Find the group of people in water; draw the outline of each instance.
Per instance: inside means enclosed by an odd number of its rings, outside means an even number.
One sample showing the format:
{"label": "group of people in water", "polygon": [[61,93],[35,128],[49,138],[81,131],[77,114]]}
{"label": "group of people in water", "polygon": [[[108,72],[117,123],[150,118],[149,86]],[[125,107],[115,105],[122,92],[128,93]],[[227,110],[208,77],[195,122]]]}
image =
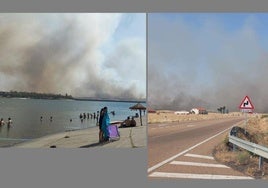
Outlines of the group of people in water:
{"label": "group of people in water", "polygon": [[[53,118],[51,115],[49,119],[50,121],[51,123],[53,119]],[[43,120],[43,116],[40,117],[40,122],[44,121]]]}
{"label": "group of people in water", "polygon": [[[99,111],[98,110],[96,114],[96,112],[92,113],[80,113],[79,118],[81,121],[82,122],[84,121],[82,120],[89,119],[93,119],[99,121],[100,116],[101,112]],[[109,112],[113,115],[115,115],[115,112],[113,111]]]}
{"label": "group of people in water", "polygon": [[10,126],[11,128],[12,123],[13,123],[10,117],[9,117],[7,121],[8,122],[5,122],[3,118],[1,118],[0,123],[0,125],[1,127],[5,125],[6,124],[7,124],[8,129]]}

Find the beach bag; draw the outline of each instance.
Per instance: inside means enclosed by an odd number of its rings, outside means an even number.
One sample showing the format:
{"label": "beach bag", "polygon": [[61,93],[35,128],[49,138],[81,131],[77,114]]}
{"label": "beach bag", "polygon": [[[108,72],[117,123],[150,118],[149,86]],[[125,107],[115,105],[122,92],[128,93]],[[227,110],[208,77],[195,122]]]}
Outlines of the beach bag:
{"label": "beach bag", "polygon": [[120,139],[120,133],[119,133],[117,125],[109,125],[108,127],[109,137],[109,141],[115,141]]}

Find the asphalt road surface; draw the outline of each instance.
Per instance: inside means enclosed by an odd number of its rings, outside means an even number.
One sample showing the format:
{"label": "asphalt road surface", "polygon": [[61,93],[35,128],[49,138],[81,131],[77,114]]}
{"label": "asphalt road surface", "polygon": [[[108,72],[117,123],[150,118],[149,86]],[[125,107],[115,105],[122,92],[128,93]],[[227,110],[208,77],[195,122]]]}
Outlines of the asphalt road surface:
{"label": "asphalt road surface", "polygon": [[232,169],[227,166],[220,164],[213,158],[212,153],[215,146],[222,142],[232,126],[241,122],[244,119],[240,117],[234,117],[230,118],[213,120],[206,120],[178,123],[149,124],[148,129],[148,176],[150,179],[167,178],[192,179],[252,179],[243,174]]}

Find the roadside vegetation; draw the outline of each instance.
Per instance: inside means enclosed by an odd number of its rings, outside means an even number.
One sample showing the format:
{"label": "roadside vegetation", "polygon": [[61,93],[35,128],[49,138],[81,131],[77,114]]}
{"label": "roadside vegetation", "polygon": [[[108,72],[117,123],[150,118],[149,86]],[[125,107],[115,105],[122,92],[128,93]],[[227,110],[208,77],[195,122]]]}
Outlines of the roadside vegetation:
{"label": "roadside vegetation", "polygon": [[[214,156],[217,161],[226,165],[232,168],[256,179],[268,179],[268,160],[264,158],[262,169],[259,169],[259,156],[254,155],[254,154],[243,149],[237,147],[233,151],[233,145],[228,142],[228,133],[222,143],[214,149]],[[248,119],[247,124],[243,123],[238,127],[237,136],[238,137],[244,140],[250,141],[263,146],[268,147],[268,113],[263,115],[251,115]]]}
{"label": "roadside vegetation", "polygon": [[208,120],[218,119],[229,118],[236,118],[241,116],[241,114],[236,112],[229,113],[227,114],[217,113],[199,114],[193,114],[183,115],[175,114],[174,111],[170,111],[166,110],[167,111],[162,110],[160,111],[156,111],[156,113],[148,113],[148,124],[153,123],[175,122],[185,122],[189,121]]}

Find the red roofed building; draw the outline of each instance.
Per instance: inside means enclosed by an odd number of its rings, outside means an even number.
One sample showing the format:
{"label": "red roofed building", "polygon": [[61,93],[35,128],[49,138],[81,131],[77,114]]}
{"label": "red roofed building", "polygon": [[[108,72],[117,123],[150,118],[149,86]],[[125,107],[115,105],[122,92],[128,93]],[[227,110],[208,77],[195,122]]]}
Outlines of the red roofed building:
{"label": "red roofed building", "polygon": [[191,113],[196,114],[208,114],[207,110],[206,109],[202,107],[197,107],[199,108],[193,108],[191,111]]}

